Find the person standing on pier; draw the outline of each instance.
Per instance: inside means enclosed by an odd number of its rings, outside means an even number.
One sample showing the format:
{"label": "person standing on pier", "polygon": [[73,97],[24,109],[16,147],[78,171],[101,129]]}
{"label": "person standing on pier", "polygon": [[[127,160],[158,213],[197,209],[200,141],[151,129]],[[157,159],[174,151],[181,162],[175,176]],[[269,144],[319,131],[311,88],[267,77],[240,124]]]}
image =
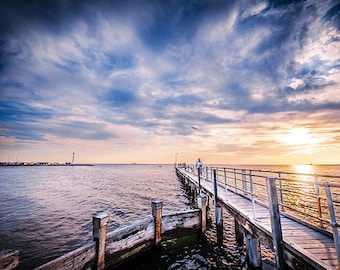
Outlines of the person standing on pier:
{"label": "person standing on pier", "polygon": [[199,176],[203,175],[202,174],[203,168],[203,163],[199,157],[197,161],[196,162],[196,166],[195,164],[197,171],[198,169]]}

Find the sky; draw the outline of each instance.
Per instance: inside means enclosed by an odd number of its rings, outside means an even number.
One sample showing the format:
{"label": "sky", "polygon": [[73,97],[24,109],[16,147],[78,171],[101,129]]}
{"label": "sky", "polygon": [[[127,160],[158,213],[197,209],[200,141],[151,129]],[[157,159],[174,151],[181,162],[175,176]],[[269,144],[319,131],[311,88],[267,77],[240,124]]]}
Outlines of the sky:
{"label": "sky", "polygon": [[170,163],[179,162],[194,163],[199,156],[205,163],[236,164],[340,164],[340,2],[331,0],[291,1],[175,0],[123,1],[57,0],[46,1],[30,0],[0,0],[0,161],[28,161],[70,162],[74,151],[76,163]]}

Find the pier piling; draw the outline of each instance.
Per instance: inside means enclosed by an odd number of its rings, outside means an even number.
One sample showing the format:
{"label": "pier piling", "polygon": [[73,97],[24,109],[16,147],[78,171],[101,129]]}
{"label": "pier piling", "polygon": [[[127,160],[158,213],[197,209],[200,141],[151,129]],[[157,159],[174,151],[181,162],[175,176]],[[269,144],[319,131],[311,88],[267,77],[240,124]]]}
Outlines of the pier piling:
{"label": "pier piling", "polygon": [[281,222],[280,217],[278,199],[276,185],[276,178],[272,178],[268,177],[266,180],[267,189],[268,195],[268,199],[270,218],[271,222],[272,234],[273,244],[276,262],[276,265],[277,269],[284,269],[283,253],[283,249],[282,238],[283,240]]}
{"label": "pier piling", "polygon": [[162,221],[162,212],[163,202],[161,201],[152,201],[152,216],[154,217],[155,227],[155,244],[156,246],[161,244],[161,239]]}
{"label": "pier piling", "polygon": [[201,230],[203,234],[206,230],[207,216],[207,196],[205,194],[201,193],[198,197],[198,208],[201,209]]}
{"label": "pier piling", "polygon": [[237,220],[235,219],[234,218],[235,228],[235,233],[237,245],[240,247],[244,245],[244,238],[243,234],[244,230]]}
{"label": "pier piling", "polygon": [[248,264],[248,268],[252,270],[258,270],[262,269],[261,251],[260,242],[259,240],[250,233],[246,231],[245,230],[246,248]]}
{"label": "pier piling", "polygon": [[93,217],[93,237],[95,242],[96,240],[96,262],[95,269],[100,270],[104,269],[105,267],[105,259],[106,243],[106,239],[108,230],[109,216],[107,213],[102,213]]}
{"label": "pier piling", "polygon": [[218,204],[216,204],[215,207],[216,225],[217,241],[217,245],[220,246],[223,244],[223,216],[222,207]]}

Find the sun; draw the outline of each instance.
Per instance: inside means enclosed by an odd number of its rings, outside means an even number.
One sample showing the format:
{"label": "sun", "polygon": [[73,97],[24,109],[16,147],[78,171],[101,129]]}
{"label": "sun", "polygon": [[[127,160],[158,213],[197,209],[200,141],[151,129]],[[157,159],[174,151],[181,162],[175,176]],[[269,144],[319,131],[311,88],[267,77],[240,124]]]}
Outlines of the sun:
{"label": "sun", "polygon": [[292,144],[308,144],[312,142],[312,139],[310,134],[309,133],[308,129],[304,128],[296,128],[292,130],[291,131],[287,136],[287,138],[291,145]]}
{"label": "sun", "polygon": [[309,145],[314,144],[314,140],[309,131],[307,128],[293,128],[289,133],[282,136],[281,139],[282,142],[288,145]]}

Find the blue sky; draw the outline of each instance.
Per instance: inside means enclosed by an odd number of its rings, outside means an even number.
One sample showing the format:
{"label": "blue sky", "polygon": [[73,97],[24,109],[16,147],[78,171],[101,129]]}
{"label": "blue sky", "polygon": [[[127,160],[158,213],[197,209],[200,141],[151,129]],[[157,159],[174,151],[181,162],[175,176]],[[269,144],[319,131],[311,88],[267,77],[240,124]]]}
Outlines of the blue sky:
{"label": "blue sky", "polygon": [[199,155],[206,163],[248,164],[267,163],[281,164],[300,163],[340,163],[340,5],[339,1],[155,1],[88,1],[37,1],[1,0],[0,5],[0,161],[69,161],[74,150],[77,162],[154,163],[173,163],[176,157],[179,161],[194,162]]}

